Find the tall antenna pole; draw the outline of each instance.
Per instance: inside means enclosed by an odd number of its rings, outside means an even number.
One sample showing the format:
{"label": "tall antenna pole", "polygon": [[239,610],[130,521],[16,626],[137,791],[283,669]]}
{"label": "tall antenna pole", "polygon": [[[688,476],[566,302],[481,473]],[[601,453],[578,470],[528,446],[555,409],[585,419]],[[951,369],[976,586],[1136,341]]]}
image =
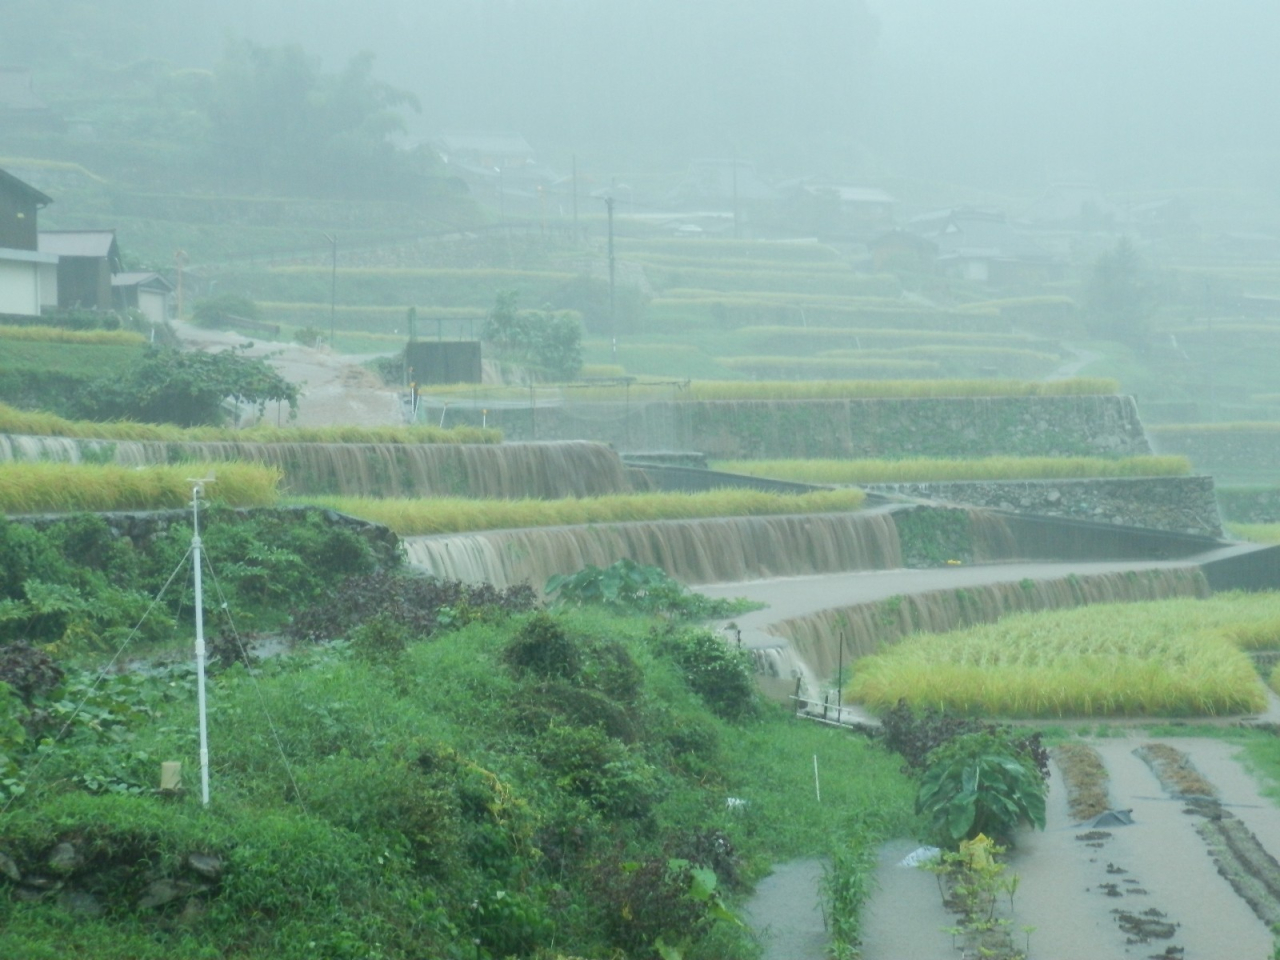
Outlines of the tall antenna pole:
{"label": "tall antenna pole", "polygon": [[572,203],[573,225],[573,237],[574,243],[578,242],[580,238],[579,228],[578,207],[578,178],[577,173],[576,152],[572,157]]}
{"label": "tall antenna pole", "polygon": [[612,361],[616,362],[617,356],[616,325],[615,286],[614,220],[614,198],[611,194],[604,198],[607,207],[608,221],[608,260],[609,282],[609,323]]}
{"label": "tall antenna pole", "polygon": [[199,533],[198,511],[204,483],[212,481],[207,479],[192,479],[193,487],[192,509],[193,517],[192,555],[194,564],[195,622],[196,627],[195,646],[197,669],[198,722],[199,726],[199,756],[201,771],[202,804],[207,807],[210,801],[209,778],[209,760],[206,697],[206,648],[203,629],[202,578],[201,539]]}

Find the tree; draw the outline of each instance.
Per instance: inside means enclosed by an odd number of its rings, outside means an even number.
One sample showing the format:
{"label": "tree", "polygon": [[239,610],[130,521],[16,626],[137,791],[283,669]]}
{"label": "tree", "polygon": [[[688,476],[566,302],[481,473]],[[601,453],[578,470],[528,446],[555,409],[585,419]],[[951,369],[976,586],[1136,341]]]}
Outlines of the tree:
{"label": "tree", "polygon": [[218,353],[188,352],[162,349],[152,351],[122,377],[101,379],[87,386],[79,399],[79,415],[98,420],[124,419],[191,426],[222,423],[226,417],[222,402],[230,398],[257,407],[260,415],[268,402],[289,402],[291,418],[296,415],[298,387],[281,377],[262,359],[248,357],[238,350],[225,350]]}
{"label": "tree", "polygon": [[1145,339],[1151,306],[1151,293],[1144,263],[1129,238],[1121,238],[1112,250],[1102,253],[1096,260],[1087,284],[1086,295],[1092,333],[1097,337],[1117,340],[1140,347]]}
{"label": "tree", "polygon": [[536,368],[552,379],[567,380],[576,377],[582,365],[581,335],[582,331],[579,315],[570,312],[522,311],[517,310],[517,295],[513,290],[498,293],[493,309],[486,320],[481,332],[482,339],[491,344],[503,360]]}
{"label": "tree", "polygon": [[217,296],[197,301],[192,310],[192,321],[199,326],[210,327],[217,327],[226,323],[228,319],[240,319],[259,320],[261,315],[258,305],[251,299],[235,294],[222,294]]}
{"label": "tree", "polygon": [[266,47],[245,40],[230,43],[223,61],[218,65],[203,107],[212,125],[212,148],[233,174],[260,187],[307,187],[366,195],[375,192],[389,175],[407,171],[407,155],[399,155],[388,137],[405,128],[400,108],[421,109],[413,95],[372,78],[373,54],[365,52],[353,57],[338,74],[322,73],[316,60],[297,45]]}

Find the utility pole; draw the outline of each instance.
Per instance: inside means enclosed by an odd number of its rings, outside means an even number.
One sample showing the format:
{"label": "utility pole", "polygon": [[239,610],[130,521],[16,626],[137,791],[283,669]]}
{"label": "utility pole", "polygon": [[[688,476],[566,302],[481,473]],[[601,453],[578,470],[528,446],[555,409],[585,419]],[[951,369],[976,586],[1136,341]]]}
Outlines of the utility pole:
{"label": "utility pole", "polygon": [[580,235],[579,230],[578,207],[578,182],[576,158],[576,152],[572,157],[572,204],[573,226],[573,238],[575,243],[579,242]]}
{"label": "utility pole", "polygon": [[188,256],[184,250],[180,249],[175,252],[174,258],[176,266],[177,280],[176,303],[177,317],[180,321],[183,317],[184,303],[184,267]]}
{"label": "utility pole", "polygon": [[336,303],[336,278],[337,256],[337,244],[336,233],[332,235],[325,233],[325,238],[330,242],[332,251],[330,331],[329,345],[331,350],[334,348],[335,331]]}
{"label": "utility pole", "polygon": [[733,234],[735,239],[740,239],[739,224],[738,172],[738,162],[735,158],[732,162],[732,189],[733,211]]}
{"label": "utility pole", "polygon": [[607,207],[608,239],[609,302],[609,329],[611,344],[611,356],[615,363],[617,358],[616,349],[616,268],[614,246],[614,198],[609,195],[604,198]]}

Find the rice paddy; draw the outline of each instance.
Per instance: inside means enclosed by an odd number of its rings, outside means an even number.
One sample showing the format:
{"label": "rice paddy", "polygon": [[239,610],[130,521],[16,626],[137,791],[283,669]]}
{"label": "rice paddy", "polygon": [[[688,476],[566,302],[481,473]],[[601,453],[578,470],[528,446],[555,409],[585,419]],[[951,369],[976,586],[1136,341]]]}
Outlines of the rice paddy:
{"label": "rice paddy", "polygon": [[146,342],[142,334],[137,332],[124,330],[75,330],[56,327],[37,325],[26,326],[0,325],[0,339],[15,341],[29,341],[99,345],[103,344],[124,345],[140,345]]}
{"label": "rice paddy", "polygon": [[428,425],[389,427],[328,426],[324,427],[274,427],[264,426],[241,430],[216,427],[181,428],[177,426],[128,422],[71,421],[49,413],[23,410],[0,403],[0,433],[124,441],[190,442],[225,441],[276,443],[369,443],[392,444],[455,443],[500,443],[503,437],[499,430],[465,427],[444,429]]}
{"label": "rice paddy", "polygon": [[1187,476],[1191,471],[1189,460],[1179,456],[1139,456],[1119,459],[1091,457],[1042,458],[998,457],[963,460],[956,459],[852,460],[736,460],[715,462],[712,467],[726,472],[815,484],[857,484],[946,481],[1024,480]]}
{"label": "rice paddy", "polygon": [[45,463],[0,463],[0,514],[27,514],[177,508],[190,502],[192,486],[188,478],[216,477],[205,489],[207,500],[233,506],[270,506],[276,503],[281,474],[277,468],[245,463],[185,464],[139,467],[134,466]]}
{"label": "rice paddy", "polygon": [[453,498],[411,499],[382,499],[347,497],[306,497],[298,502],[329,508],[387,526],[402,536],[468,532],[480,530],[641,521],[853,511],[861,506],[866,496],[857,489],[816,492],[794,495],[735,489],[723,489],[694,494],[662,493],[551,500],[484,500]]}
{"label": "rice paddy", "polygon": [[1009,717],[1214,716],[1256,712],[1266,707],[1265,692],[1246,650],[1280,647],[1280,594],[1221,594],[1205,600],[1180,599],[1146,603],[1094,605],[1077,609],[1010,616],[994,623],[945,634],[918,634],[855,664],[848,695],[874,709],[885,709],[903,698],[914,705],[966,713]]}

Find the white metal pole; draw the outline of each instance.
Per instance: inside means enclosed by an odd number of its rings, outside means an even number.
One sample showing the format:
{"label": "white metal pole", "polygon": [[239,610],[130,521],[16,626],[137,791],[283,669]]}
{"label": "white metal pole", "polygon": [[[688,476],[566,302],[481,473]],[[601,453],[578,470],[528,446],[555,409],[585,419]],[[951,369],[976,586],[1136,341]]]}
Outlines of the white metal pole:
{"label": "white metal pole", "polygon": [[198,522],[198,508],[203,489],[202,482],[196,482],[193,487],[193,527],[192,550],[194,568],[195,616],[196,631],[195,648],[197,667],[198,718],[199,726],[199,755],[201,775],[202,804],[207,806],[210,800],[209,781],[209,761],[206,702],[206,648],[203,629],[201,541]]}

